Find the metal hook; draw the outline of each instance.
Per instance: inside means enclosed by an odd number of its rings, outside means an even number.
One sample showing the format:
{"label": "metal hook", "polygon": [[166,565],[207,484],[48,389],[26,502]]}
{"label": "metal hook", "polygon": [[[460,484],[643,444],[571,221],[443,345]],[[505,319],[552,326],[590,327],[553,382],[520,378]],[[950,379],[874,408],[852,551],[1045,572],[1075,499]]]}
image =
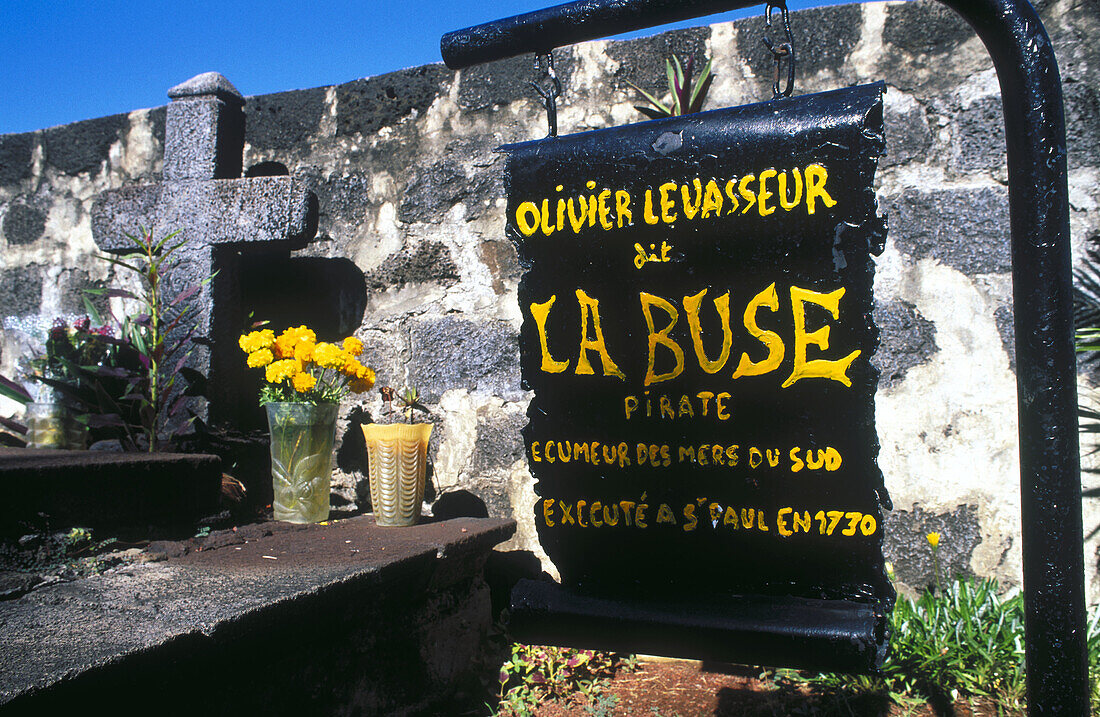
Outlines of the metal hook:
{"label": "metal hook", "polygon": [[[765,34],[762,41],[772,54],[776,64],[775,77],[773,84],[773,99],[783,96],[788,98],[793,90],[795,70],[795,56],[793,48],[793,38],[790,25],[789,11],[784,0],[773,2],[769,0],[766,6],[765,15]],[[768,36],[767,31],[772,27],[772,11],[778,7],[781,11],[782,22],[787,41],[776,47]],[[782,77],[782,65],[785,57],[787,61],[787,76],[785,89],[780,90],[780,81]]]}
{"label": "metal hook", "polygon": [[[557,137],[557,111],[556,100],[561,95],[562,87],[554,69],[552,51],[541,54],[536,53],[534,67],[537,73],[543,73],[550,81],[549,88],[545,89],[537,82],[527,83],[541,96],[547,115],[549,137]],[[545,57],[545,68],[542,66]]]}

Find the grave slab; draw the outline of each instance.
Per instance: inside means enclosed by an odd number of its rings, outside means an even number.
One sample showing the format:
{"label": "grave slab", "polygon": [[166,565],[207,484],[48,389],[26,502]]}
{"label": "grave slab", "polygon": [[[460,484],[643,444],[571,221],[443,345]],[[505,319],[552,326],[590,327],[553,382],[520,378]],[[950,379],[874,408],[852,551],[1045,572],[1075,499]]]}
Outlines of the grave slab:
{"label": "grave slab", "polygon": [[492,547],[512,535],[516,524],[511,520],[460,518],[398,529],[376,527],[370,515],[324,525],[263,524],[211,535],[198,550],[185,551],[179,544],[155,544],[177,556],[162,562],[134,565],[83,580],[40,588],[18,599],[0,602],[0,710],[5,714],[55,714],[99,703],[128,714],[153,705],[166,713],[317,714],[431,714],[447,703],[477,658],[492,615],[482,568]]}
{"label": "grave slab", "polygon": [[199,519],[217,513],[221,484],[221,460],[213,455],[161,453],[157,454],[14,448],[0,447],[0,482],[5,498],[0,504],[0,531],[11,534],[34,526],[45,519],[54,528],[77,526],[107,530],[120,530],[193,526]]}

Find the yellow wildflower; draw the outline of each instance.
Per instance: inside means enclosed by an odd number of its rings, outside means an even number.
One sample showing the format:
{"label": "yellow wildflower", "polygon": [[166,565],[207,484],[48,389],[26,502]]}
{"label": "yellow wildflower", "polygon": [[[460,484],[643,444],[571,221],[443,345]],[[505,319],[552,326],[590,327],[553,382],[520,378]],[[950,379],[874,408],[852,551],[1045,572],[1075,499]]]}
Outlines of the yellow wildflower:
{"label": "yellow wildflower", "polygon": [[272,352],[266,348],[262,348],[249,354],[247,361],[248,368],[256,368],[266,366],[272,362],[273,358]]}
{"label": "yellow wildflower", "polygon": [[353,356],[357,356],[362,353],[364,346],[362,341],[354,337],[348,337],[344,339],[342,346],[344,351]]}
{"label": "yellow wildflower", "polygon": [[306,363],[312,360],[313,352],[316,346],[314,342],[307,339],[303,339],[294,347],[294,357],[304,363]]}
{"label": "yellow wildflower", "polygon": [[311,374],[307,372],[302,372],[293,376],[292,381],[293,388],[300,393],[305,393],[311,391],[314,387],[316,383],[316,378]]}
{"label": "yellow wildflower", "polygon": [[346,356],[340,348],[330,343],[322,342],[317,344],[313,351],[313,361],[323,368],[335,369],[339,369],[343,367],[346,361]]}
{"label": "yellow wildflower", "polygon": [[941,537],[940,533],[936,532],[931,532],[926,535],[927,540],[933,549],[937,548]]}
{"label": "yellow wildflower", "polygon": [[372,385],[375,381],[376,377],[374,370],[361,364],[356,371],[355,378],[369,381]]}
{"label": "yellow wildflower", "polygon": [[239,345],[242,350],[250,354],[262,349],[269,349],[275,342],[274,332],[268,329],[259,331],[254,331],[241,336],[239,340]]}
{"label": "yellow wildflower", "polygon": [[267,382],[275,384],[284,382],[302,371],[302,364],[294,358],[274,361],[266,367],[265,377]]}

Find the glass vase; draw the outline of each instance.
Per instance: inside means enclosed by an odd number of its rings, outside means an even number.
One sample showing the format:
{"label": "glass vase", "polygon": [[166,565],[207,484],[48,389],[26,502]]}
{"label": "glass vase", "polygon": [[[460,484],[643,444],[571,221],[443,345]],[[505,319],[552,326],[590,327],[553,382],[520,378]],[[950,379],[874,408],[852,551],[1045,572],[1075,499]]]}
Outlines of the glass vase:
{"label": "glass vase", "polygon": [[363,424],[362,428],[368,452],[368,470],[373,514],[377,526],[394,527],[415,525],[419,519],[425,486],[427,448],[433,424]]}
{"label": "glass vase", "polygon": [[330,487],[333,451],[338,406],[334,404],[284,403],[267,403],[266,408],[271,438],[271,457],[274,499],[272,505],[275,520],[297,523],[314,523],[327,520],[330,509]]}
{"label": "glass vase", "polygon": [[28,448],[74,449],[82,449],[86,447],[87,429],[85,425],[76,420],[68,406],[55,402],[34,402],[26,404],[25,418],[28,430],[26,436],[26,444]]}

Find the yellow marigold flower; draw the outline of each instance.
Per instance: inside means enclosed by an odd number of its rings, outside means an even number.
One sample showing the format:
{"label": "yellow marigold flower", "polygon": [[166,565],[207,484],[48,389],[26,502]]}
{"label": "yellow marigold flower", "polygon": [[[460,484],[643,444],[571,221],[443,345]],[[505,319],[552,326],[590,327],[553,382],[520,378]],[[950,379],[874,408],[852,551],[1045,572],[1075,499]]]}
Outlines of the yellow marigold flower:
{"label": "yellow marigold flower", "polygon": [[373,379],[367,380],[355,378],[348,383],[348,388],[355,393],[364,393],[368,391],[373,387],[374,383]]}
{"label": "yellow marigold flower", "polygon": [[376,375],[373,369],[362,365],[360,365],[359,369],[356,371],[355,378],[368,381],[373,385],[376,379]]}
{"label": "yellow marigold flower", "polygon": [[248,368],[256,368],[266,366],[272,362],[273,358],[272,352],[268,348],[263,348],[249,354],[247,361]]}
{"label": "yellow marigold flower", "polygon": [[259,331],[254,331],[241,336],[239,340],[239,346],[245,352],[250,354],[262,349],[270,348],[274,344],[275,340],[274,331],[267,329]]}
{"label": "yellow marigold flower", "polygon": [[313,351],[312,360],[321,367],[331,369],[339,369],[343,367],[346,361],[346,356],[340,348],[330,343],[322,342],[317,344]]}
{"label": "yellow marigold flower", "polygon": [[265,377],[268,383],[278,384],[283,382],[301,372],[302,366],[300,362],[292,358],[274,361],[266,367]]}
{"label": "yellow marigold flower", "polygon": [[277,338],[273,347],[273,352],[277,359],[287,359],[294,357],[294,344],[293,339],[289,337],[284,333]]}
{"label": "yellow marigold flower", "polygon": [[312,330],[303,325],[298,327],[288,328],[283,334],[289,334],[294,337],[294,343],[305,341],[312,343],[316,343],[316,335]]}
{"label": "yellow marigold flower", "polygon": [[342,373],[348,376],[354,377],[363,365],[355,358],[346,354],[345,355],[345,362],[341,369]]}
{"label": "yellow marigold flower", "polygon": [[357,356],[362,353],[364,346],[362,341],[354,337],[348,337],[344,339],[342,346],[344,351],[353,356]]}
{"label": "yellow marigold flower", "polygon": [[929,532],[926,537],[928,541],[932,548],[937,548],[940,541],[941,535],[937,532]]}
{"label": "yellow marigold flower", "polygon": [[311,374],[307,372],[302,372],[293,376],[292,381],[293,388],[298,392],[303,393],[311,391],[314,387],[316,383],[316,378]]}
{"label": "yellow marigold flower", "polygon": [[315,335],[313,331],[304,326],[290,327],[283,331],[275,341],[275,346],[273,350],[276,358],[289,358],[296,355],[296,349],[299,344],[303,342],[313,343],[316,339]]}
{"label": "yellow marigold flower", "polygon": [[294,357],[304,363],[307,363],[312,360],[313,354],[316,344],[312,341],[303,338],[294,348]]}

